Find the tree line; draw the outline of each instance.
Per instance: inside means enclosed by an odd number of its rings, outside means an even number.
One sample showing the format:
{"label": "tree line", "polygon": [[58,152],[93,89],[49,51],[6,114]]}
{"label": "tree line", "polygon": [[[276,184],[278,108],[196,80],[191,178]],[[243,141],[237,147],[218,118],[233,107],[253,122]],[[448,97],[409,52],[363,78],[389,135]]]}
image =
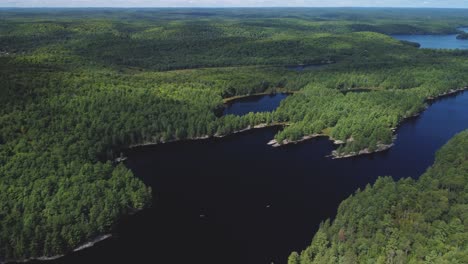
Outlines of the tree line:
{"label": "tree line", "polygon": [[467,214],[467,205],[466,190],[467,186],[466,173],[468,166],[468,131],[464,131],[456,136],[437,152],[435,163],[417,180],[406,178],[396,182],[390,177],[380,177],[374,184],[360,190],[341,203],[336,218],[332,221],[324,221],[313,238],[310,246],[300,253],[294,252],[289,256],[288,264],[334,263],[466,263],[468,236],[466,228]]}
{"label": "tree line", "polygon": [[[217,20],[204,19],[185,14],[172,14],[180,19],[169,19],[173,15],[123,10],[119,12],[38,10],[34,11],[1,11],[0,29],[0,190],[0,259],[20,259],[61,254],[96,236],[110,231],[121,215],[150,206],[152,192],[123,165],[116,165],[111,162],[130,146],[149,142],[157,143],[208,136],[220,136],[260,124],[288,124],[276,137],[278,141],[293,140],[316,133],[323,133],[345,142],[338,152],[349,153],[392,141],[392,129],[403,119],[424,109],[426,98],[466,85],[466,51],[435,51],[421,50],[375,32],[363,32],[355,25],[356,13],[320,13],[313,17],[293,10],[294,18],[271,19],[282,14],[265,12],[257,19],[247,10],[233,15],[216,10]],[[294,91],[275,112],[250,114],[244,116],[220,115],[224,99],[234,96],[276,91]],[[445,17],[423,22],[425,32],[445,30],[460,20]],[[326,66],[302,71],[289,70],[286,66],[317,64],[325,62]],[[370,23],[380,27],[391,23],[375,14]]]}

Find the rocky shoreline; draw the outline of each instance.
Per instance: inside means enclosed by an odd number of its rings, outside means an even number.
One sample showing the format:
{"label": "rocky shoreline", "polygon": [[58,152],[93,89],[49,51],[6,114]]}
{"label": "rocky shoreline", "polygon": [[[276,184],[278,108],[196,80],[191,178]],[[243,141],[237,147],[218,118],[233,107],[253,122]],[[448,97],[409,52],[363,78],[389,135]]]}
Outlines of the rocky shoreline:
{"label": "rocky shoreline", "polygon": [[450,96],[458,93],[461,92],[468,90],[468,86],[465,86],[465,87],[457,89],[452,89],[446,92],[434,97],[429,97],[428,96],[427,101],[431,101],[436,100],[442,98],[446,96]]}
{"label": "rocky shoreline", "polygon": [[[228,136],[237,134],[245,132],[256,129],[260,129],[269,127],[282,126],[286,126],[289,124],[287,123],[272,123],[270,124],[264,123],[253,126],[249,126],[243,129],[237,130],[227,134],[218,135],[220,134],[210,135],[206,135],[198,137],[183,139],[175,139],[166,141],[154,142],[146,142],[138,144],[135,144],[128,146],[128,149],[134,149],[139,147],[150,146],[155,146],[155,145],[171,143],[183,141],[189,141],[204,140],[214,138],[223,138]],[[115,162],[124,160],[127,158],[123,157],[125,158],[119,158],[115,159]]]}
{"label": "rocky shoreline", "polygon": [[[55,260],[61,258],[65,256],[65,254],[61,254],[63,255],[48,256],[44,256],[19,260],[9,260],[3,261],[5,260],[0,260],[0,264],[5,264],[14,262],[19,263],[25,263],[33,261],[48,261]],[[104,234],[106,235],[101,235],[92,240],[91,240],[80,245],[71,251],[71,252],[75,252],[83,250],[91,247],[100,242],[112,237],[112,235],[110,234]]]}
{"label": "rocky shoreline", "polygon": [[342,153],[338,153],[336,150],[332,151],[332,154],[330,155],[332,158],[333,159],[338,159],[354,157],[358,156],[363,155],[381,152],[389,149],[394,146],[394,143],[390,143],[392,144],[377,144],[376,149],[372,151],[367,148],[363,149],[358,152]]}
{"label": "rocky shoreline", "polygon": [[105,240],[112,237],[112,235],[110,234],[105,234],[107,235],[102,235],[96,238],[95,239],[85,243],[78,247],[73,250],[73,252],[75,252],[83,250],[87,248],[89,248],[95,245],[95,244]]}
{"label": "rocky shoreline", "polygon": [[[139,144],[131,145],[127,148],[132,149],[145,146],[151,146],[155,145],[181,141],[185,141],[202,140],[212,138],[223,138],[227,136],[236,134],[244,132],[255,129],[259,129],[268,127],[281,126],[287,126],[289,123],[276,123],[268,124],[265,123],[253,126],[249,126],[243,129],[232,132],[228,134],[220,135],[216,134],[211,136],[210,135],[206,135],[198,137],[185,139],[182,140],[178,139],[156,142],[147,142]],[[337,159],[340,158],[345,158],[368,154],[385,151],[393,146],[393,142],[392,144],[378,144],[375,151],[371,151],[367,148],[360,151],[356,153],[338,154],[332,154],[333,158]],[[325,134],[314,134],[305,136],[298,140],[284,140],[281,144],[274,139],[268,142],[267,144],[273,147],[279,147],[291,144],[296,144],[319,137],[330,137]],[[452,89],[446,92],[434,97],[429,97],[425,100],[429,101],[433,101],[446,96],[450,96],[466,90],[468,90],[468,86],[458,89]],[[402,122],[406,119],[419,116],[424,110],[421,111],[410,116],[404,118]],[[334,143],[334,144],[338,145],[346,143],[340,140],[336,140],[332,138],[330,138]],[[121,162],[125,160],[125,158],[117,158],[114,162]],[[396,132],[396,128],[392,128],[392,131]]]}
{"label": "rocky shoreline", "polygon": [[296,144],[319,137],[324,137],[327,135],[323,134],[314,134],[312,135],[304,136],[300,139],[296,140],[285,140],[280,144],[277,140],[273,139],[267,143],[269,145],[276,148],[277,147],[279,147],[291,144]]}
{"label": "rocky shoreline", "polygon": [[[344,153],[340,154],[335,149],[331,154],[332,159],[336,159],[347,158],[380,152],[387,150],[394,146],[394,142],[390,144],[378,144],[376,149],[372,151],[366,148],[358,152]],[[341,140],[336,140],[325,134],[313,134],[311,135],[305,136],[298,140],[293,141],[289,140],[284,140],[281,145],[274,139],[268,142],[267,144],[273,147],[279,147],[291,144],[295,144],[320,137],[328,137],[336,146],[347,143]],[[200,140],[212,138],[222,138],[227,136],[244,132],[255,129],[278,126],[285,126],[289,123],[274,123],[268,124],[264,123],[258,125],[252,126],[223,135],[216,135],[211,136],[207,135],[184,140],[190,141],[195,140]],[[102,241],[113,236],[110,234],[106,234],[82,244],[71,251],[75,252],[89,248]],[[37,260],[41,261],[54,260],[59,259],[65,255],[57,255],[48,257],[46,256],[21,260],[10,260],[6,261],[0,259],[0,264],[12,262],[17,262],[24,263]],[[435,97],[428,97],[427,101],[436,100],[443,97],[453,95],[463,91],[468,90],[468,86],[458,89],[452,89]],[[176,140],[163,141],[155,143],[156,142],[148,142],[131,145],[127,148],[131,149],[144,146],[148,146],[180,141],[182,140],[174,139]],[[115,162],[122,162],[126,160],[126,157],[120,157],[115,159]],[[406,119],[420,115],[423,110],[405,118]],[[396,128],[392,128],[392,131],[396,132]],[[352,141],[352,137],[346,141],[348,141],[348,142]],[[395,136],[393,140],[395,140]]]}
{"label": "rocky shoreline", "polygon": [[[353,157],[380,152],[387,150],[394,146],[393,142],[390,144],[386,144],[378,143],[375,150],[371,151],[367,148],[361,150],[357,152],[343,153],[338,153],[335,149],[331,154],[332,159],[337,159]],[[273,147],[279,147],[290,144],[296,144],[308,140],[319,137],[329,137],[329,139],[333,141],[334,144],[339,145],[346,143],[345,141],[339,140],[334,139],[327,135],[323,134],[314,134],[312,135],[304,136],[298,140],[284,140],[281,144],[275,140],[271,140],[271,141],[267,143]],[[430,101],[439,99],[447,96],[451,96],[464,91],[468,90],[468,86],[457,89],[452,89],[446,92],[434,97],[429,97],[425,100]],[[399,125],[407,119],[419,116],[423,111],[427,109],[427,107],[422,110],[410,116],[405,117],[400,123]],[[390,129],[394,132],[396,132],[397,128]],[[392,141],[396,139],[395,135]],[[353,139],[347,139],[348,142]]]}
{"label": "rocky shoreline", "polygon": [[[329,156],[333,159],[347,158],[352,157],[369,154],[380,152],[387,150],[394,146],[392,142],[391,144],[378,144],[376,149],[372,151],[367,148],[363,149],[358,152],[342,153],[338,153],[335,149]],[[305,136],[298,140],[292,141],[288,140],[284,140],[282,144],[280,144],[274,139],[268,142],[267,144],[273,147],[280,147],[291,144],[297,144],[314,138],[323,137],[329,137],[329,139],[333,141],[333,144],[337,145],[341,145],[347,143],[341,140],[336,140],[324,134],[312,134],[314,135]],[[351,142],[352,138],[347,140],[347,142]]]}

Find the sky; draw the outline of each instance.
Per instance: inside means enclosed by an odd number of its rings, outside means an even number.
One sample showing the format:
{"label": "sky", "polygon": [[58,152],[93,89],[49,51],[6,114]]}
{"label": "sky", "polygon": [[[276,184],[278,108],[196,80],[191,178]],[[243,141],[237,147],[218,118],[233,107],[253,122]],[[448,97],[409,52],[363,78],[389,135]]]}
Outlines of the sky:
{"label": "sky", "polygon": [[459,8],[468,8],[468,0],[0,0],[0,7],[276,7],[334,7],[418,7]]}

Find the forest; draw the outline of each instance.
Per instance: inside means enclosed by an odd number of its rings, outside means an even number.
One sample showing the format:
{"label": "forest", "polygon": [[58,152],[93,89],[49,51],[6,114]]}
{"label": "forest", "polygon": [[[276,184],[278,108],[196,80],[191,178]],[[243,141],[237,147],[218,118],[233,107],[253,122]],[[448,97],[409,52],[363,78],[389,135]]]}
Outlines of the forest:
{"label": "forest", "polygon": [[335,263],[461,263],[468,263],[468,234],[467,230],[468,210],[467,184],[468,162],[468,131],[464,131],[453,138],[437,153],[435,163],[417,181],[407,177],[396,182],[390,177],[381,177],[372,185],[367,185],[364,190],[360,190],[341,203],[336,217],[332,222],[328,220],[322,223],[320,228],[315,235],[310,246],[299,254],[295,252],[291,254],[288,260],[288,264]]}
{"label": "forest", "polygon": [[[126,148],[145,143],[159,143],[210,136],[220,136],[261,124],[287,124],[275,137],[279,143],[296,140],[308,135],[323,134],[344,142],[337,150],[338,155],[354,153],[364,149],[372,150],[392,142],[394,129],[403,119],[415,115],[426,107],[428,98],[467,86],[468,52],[459,50],[423,50],[413,43],[401,42],[388,35],[397,33],[430,34],[458,33],[456,28],[467,25],[468,13],[455,10],[439,11],[428,18],[427,10],[302,9],[130,9],[116,10],[86,9],[0,9],[0,213],[0,260],[16,260],[62,254],[99,235],[110,232],[121,216],[150,206],[152,190],[144,185],[125,165],[113,162]],[[280,91],[294,91],[275,112],[250,114],[244,116],[220,115],[224,99],[239,95]],[[323,64],[318,68],[301,72],[290,70],[286,66]]]}

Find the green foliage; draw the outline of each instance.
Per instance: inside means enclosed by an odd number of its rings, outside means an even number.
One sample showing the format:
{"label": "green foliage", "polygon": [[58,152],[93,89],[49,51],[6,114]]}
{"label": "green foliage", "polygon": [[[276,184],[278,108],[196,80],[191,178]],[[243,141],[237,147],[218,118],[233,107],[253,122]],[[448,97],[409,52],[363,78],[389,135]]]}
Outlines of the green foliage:
{"label": "green foliage", "polygon": [[296,264],[325,263],[466,263],[468,254],[468,236],[467,223],[468,201],[466,193],[468,186],[467,178],[468,172],[468,130],[454,137],[437,153],[434,165],[416,181],[409,178],[394,182],[391,177],[380,177],[373,186],[369,186],[342,202],[332,225],[326,224],[322,225],[312,241],[311,245],[299,255],[293,252],[290,257],[290,263]]}
{"label": "green foliage", "polygon": [[[380,33],[446,33],[463,24],[467,17],[466,12],[456,11],[431,12],[426,10],[375,10],[369,11],[342,9],[237,9],[181,10],[175,9],[119,10],[41,9],[37,10],[0,10],[0,211],[0,259],[19,259],[64,253],[95,236],[109,231],[120,216],[150,205],[151,192],[122,165],[117,166],[108,162],[121,155],[122,150],[134,145],[224,135],[260,124],[289,124],[277,137],[278,141],[299,139],[308,135],[323,133],[346,142],[339,150],[344,154],[392,142],[392,130],[401,120],[423,110],[425,99],[467,85],[467,51],[443,51],[421,50]],[[295,91],[275,112],[250,114],[241,117],[220,115],[224,99],[245,94]],[[286,66],[324,64],[302,71],[288,70]],[[321,236],[311,255],[329,246]],[[352,262],[360,252],[347,251],[345,261]],[[433,209],[429,215],[437,219],[439,212]],[[449,185],[458,188],[458,178]],[[293,256],[289,262],[298,262],[297,256]],[[437,252],[426,256],[436,258]],[[331,257],[325,253],[321,258]]]}

